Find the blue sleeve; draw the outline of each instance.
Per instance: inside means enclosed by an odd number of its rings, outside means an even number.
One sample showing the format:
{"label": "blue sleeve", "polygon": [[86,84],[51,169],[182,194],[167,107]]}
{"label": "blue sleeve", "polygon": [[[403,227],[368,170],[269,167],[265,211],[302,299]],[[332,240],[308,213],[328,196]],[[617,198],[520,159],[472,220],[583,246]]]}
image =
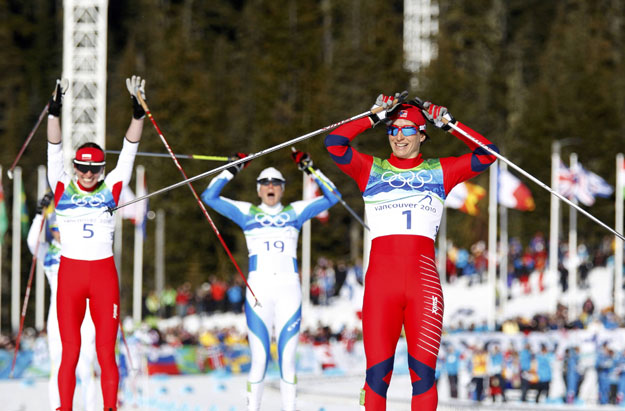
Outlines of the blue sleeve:
{"label": "blue sleeve", "polygon": [[313,177],[322,191],[323,196],[310,200],[293,203],[293,206],[297,213],[298,225],[300,228],[303,223],[336,204],[341,196],[333,183],[318,170],[315,170],[316,174],[313,174]]}
{"label": "blue sleeve", "polygon": [[201,197],[205,204],[216,211],[234,222],[243,229],[245,228],[246,218],[246,214],[243,210],[251,208],[249,203],[235,201],[219,196],[220,193],[225,185],[229,182],[231,174],[226,170],[212,180],[206,190],[202,193]]}

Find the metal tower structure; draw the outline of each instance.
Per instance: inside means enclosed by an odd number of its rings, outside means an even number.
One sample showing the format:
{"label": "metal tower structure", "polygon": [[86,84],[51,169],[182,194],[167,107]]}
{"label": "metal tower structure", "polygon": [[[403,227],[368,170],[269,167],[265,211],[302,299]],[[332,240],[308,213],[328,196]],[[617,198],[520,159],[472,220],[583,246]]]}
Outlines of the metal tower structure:
{"label": "metal tower structure", "polygon": [[436,56],[437,51],[433,38],[438,32],[438,20],[439,10],[437,0],[404,0],[404,42],[405,68],[414,73],[427,64]]}
{"label": "metal tower structure", "polygon": [[69,80],[69,89],[64,98],[62,121],[64,148],[64,158],[72,158],[77,147],[86,142],[94,142],[105,148],[106,81],[107,22],[108,0],[64,0],[63,59],[63,77]]}

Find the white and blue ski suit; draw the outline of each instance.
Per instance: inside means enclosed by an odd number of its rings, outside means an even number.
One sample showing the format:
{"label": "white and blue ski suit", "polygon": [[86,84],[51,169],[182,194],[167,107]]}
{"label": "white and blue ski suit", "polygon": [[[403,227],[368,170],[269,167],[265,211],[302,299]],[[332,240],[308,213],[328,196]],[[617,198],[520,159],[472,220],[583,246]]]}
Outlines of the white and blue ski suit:
{"label": "white and blue ski suit", "polygon": [[[248,410],[259,410],[264,378],[270,356],[271,335],[275,330],[275,335],[281,379],[282,410],[295,410],[295,357],[301,321],[301,290],[297,258],[297,247],[299,232],[304,222],[337,203],[339,198],[320,182],[319,185],[324,195],[310,200],[296,201],[284,207],[280,202],[271,207],[263,203],[257,206],[248,202],[234,201],[220,196],[221,190],[233,177],[232,173],[226,170],[212,180],[202,195],[202,199],[208,206],[239,225],[244,232],[249,252],[249,269],[248,282],[262,306],[254,306],[254,298],[248,289],[246,296],[245,310],[252,361],[248,382]],[[315,172],[334,189],[333,185],[320,171]]]}

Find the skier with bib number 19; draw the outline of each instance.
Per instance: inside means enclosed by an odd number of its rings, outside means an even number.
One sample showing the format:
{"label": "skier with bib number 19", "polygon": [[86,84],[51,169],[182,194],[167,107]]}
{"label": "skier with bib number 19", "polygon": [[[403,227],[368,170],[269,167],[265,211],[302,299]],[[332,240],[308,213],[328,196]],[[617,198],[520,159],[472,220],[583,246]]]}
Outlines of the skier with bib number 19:
{"label": "skier with bib number 19", "polygon": [[[295,357],[300,327],[302,298],[297,258],[297,247],[299,232],[304,222],[337,203],[338,197],[323,184],[319,182],[323,195],[314,199],[294,202],[286,206],[282,205],[281,201],[286,181],[281,172],[272,167],[262,170],[257,179],[257,191],[262,203],[258,206],[245,202],[232,200],[219,196],[225,185],[245,166],[241,163],[230,167],[213,179],[202,195],[202,200],[210,207],[239,225],[244,232],[249,252],[249,284],[254,289],[260,305],[254,306],[254,298],[248,290],[246,295],[245,310],[252,361],[247,384],[247,411],[260,411],[265,375],[270,356],[271,333],[275,330],[279,361],[282,410],[294,411],[296,406],[296,390]],[[295,151],[292,156],[299,169],[308,173],[314,167],[309,154]],[[313,178],[322,178],[335,190],[334,185],[316,168]]]}
{"label": "skier with bib number 19", "polygon": [[[366,410],[386,410],[386,396],[392,373],[396,345],[403,327],[405,331],[408,349],[408,362],[412,384],[411,409],[424,411],[435,410],[438,402],[435,380],[435,367],[441,339],[443,312],[443,294],[435,263],[434,242],[440,222],[445,198],[454,186],[483,172],[497,159],[474,142],[451,128],[449,122],[460,128],[488,147],[498,150],[490,141],[453,118],[446,108],[416,99],[412,104],[401,104],[407,93],[397,93],[393,96],[380,95],[372,108],[382,107],[384,111],[345,124],[332,131],[325,139],[326,149],[339,168],[355,180],[363,196],[372,241],[366,279],[362,314],[364,347],[366,356],[366,381],[360,397],[360,404]],[[467,145],[472,152],[456,157],[424,159],[419,150],[428,137],[426,131],[426,119],[437,127],[449,131]],[[351,147],[350,143],[356,136],[382,122],[385,126],[392,152],[387,160],[364,154]]]}

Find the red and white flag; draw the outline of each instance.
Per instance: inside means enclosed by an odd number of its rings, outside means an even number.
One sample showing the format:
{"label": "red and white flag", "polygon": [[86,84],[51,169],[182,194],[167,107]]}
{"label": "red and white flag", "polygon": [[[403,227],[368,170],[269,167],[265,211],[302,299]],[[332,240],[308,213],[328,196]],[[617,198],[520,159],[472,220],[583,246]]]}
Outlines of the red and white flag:
{"label": "red and white flag", "polygon": [[506,169],[499,168],[498,181],[498,203],[503,205],[508,208],[511,208],[523,211],[533,211],[535,208],[535,203],[529,188],[516,177]]}
{"label": "red and white flag", "polygon": [[448,195],[445,200],[445,205],[450,208],[454,208],[473,216],[478,215],[479,211],[477,205],[480,199],[484,197],[486,193],[486,189],[478,185],[466,182],[464,182],[455,186]]}
{"label": "red and white flag", "polygon": [[[306,178],[304,179],[303,196],[303,200],[310,200],[315,198],[321,196],[321,192],[314,178],[310,175],[306,174]],[[319,219],[321,222],[326,223],[329,218],[329,211],[326,209],[317,215],[315,218]]]}

